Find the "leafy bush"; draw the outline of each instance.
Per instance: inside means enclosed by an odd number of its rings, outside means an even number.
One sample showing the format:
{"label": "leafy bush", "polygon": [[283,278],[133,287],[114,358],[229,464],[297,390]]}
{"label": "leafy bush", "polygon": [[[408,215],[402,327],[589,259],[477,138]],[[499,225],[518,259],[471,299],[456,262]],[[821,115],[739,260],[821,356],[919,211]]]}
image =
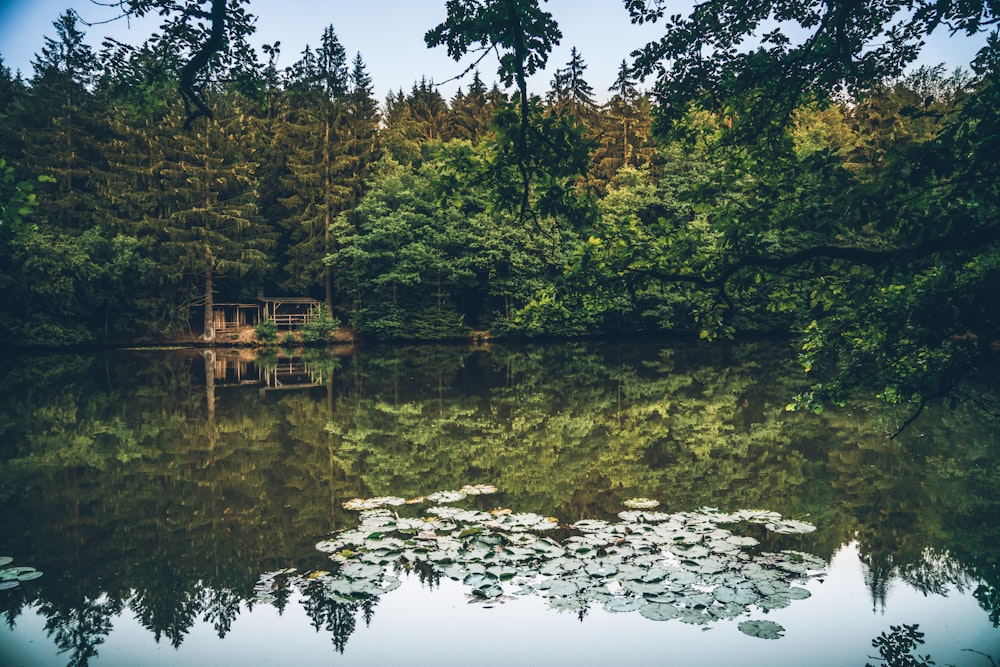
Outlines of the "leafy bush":
{"label": "leafy bush", "polygon": [[264,320],[259,322],[255,328],[255,334],[258,340],[264,343],[272,343],[276,341],[277,337],[277,324],[272,320]]}
{"label": "leafy bush", "polygon": [[281,345],[287,347],[293,346],[297,343],[297,339],[294,333],[288,332],[281,338]]}
{"label": "leafy bush", "polygon": [[470,328],[465,325],[463,316],[450,308],[439,309],[431,307],[415,314],[410,329],[410,337],[423,340],[440,340],[452,338],[462,338],[468,336]]}
{"label": "leafy bush", "polygon": [[340,328],[341,324],[339,319],[333,316],[324,308],[302,327],[303,340],[308,343],[328,342],[332,334]]}

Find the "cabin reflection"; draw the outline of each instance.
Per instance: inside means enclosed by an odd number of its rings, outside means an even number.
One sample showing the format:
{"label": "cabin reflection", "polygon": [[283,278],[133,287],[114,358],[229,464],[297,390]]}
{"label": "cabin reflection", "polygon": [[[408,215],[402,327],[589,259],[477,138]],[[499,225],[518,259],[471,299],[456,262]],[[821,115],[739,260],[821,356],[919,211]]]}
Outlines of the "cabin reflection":
{"label": "cabin reflection", "polygon": [[206,360],[213,367],[214,383],[216,388],[240,386],[257,386],[262,394],[269,391],[306,389],[323,386],[326,379],[323,372],[316,364],[297,356],[258,356],[255,351],[245,350],[216,351],[213,360]]}

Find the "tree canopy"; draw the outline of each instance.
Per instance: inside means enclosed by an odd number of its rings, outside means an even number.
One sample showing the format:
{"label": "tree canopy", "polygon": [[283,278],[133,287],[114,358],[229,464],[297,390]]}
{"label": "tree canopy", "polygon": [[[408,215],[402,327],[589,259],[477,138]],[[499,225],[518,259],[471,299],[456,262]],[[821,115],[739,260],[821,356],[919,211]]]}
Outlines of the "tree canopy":
{"label": "tree canopy", "polygon": [[[162,31],[138,48],[113,43],[91,52],[72,12],[59,18],[36,59],[34,76],[26,82],[0,66],[3,176],[0,260],[8,288],[0,299],[0,332],[7,341],[53,344],[212,333],[213,303],[244,302],[260,291],[309,295],[364,337],[448,338],[485,330],[496,336],[568,336],[633,332],[685,332],[709,339],[761,331],[793,334],[814,381],[790,404],[817,409],[860,388],[915,407],[952,392],[968,369],[995,362],[1000,320],[993,294],[1000,285],[996,11],[990,3],[870,4],[709,0],[685,15],[668,16],[663,2],[625,2],[635,22],[662,22],[664,38],[637,50],[604,98],[587,83],[585,59],[575,48],[544,95],[529,95],[526,79],[543,68],[561,36],[556,19],[538,0],[448,0],[445,19],[427,31],[425,41],[468,63],[469,83],[448,101],[427,76],[377,104],[361,53],[350,60],[331,25],[287,69],[278,69],[279,44],[264,47],[265,67],[245,41],[253,27],[246,2],[119,2],[126,13],[163,13]],[[923,37],[937,30],[992,33],[969,70],[909,69]],[[487,52],[498,55],[498,77],[513,92],[485,85],[476,69]]]}

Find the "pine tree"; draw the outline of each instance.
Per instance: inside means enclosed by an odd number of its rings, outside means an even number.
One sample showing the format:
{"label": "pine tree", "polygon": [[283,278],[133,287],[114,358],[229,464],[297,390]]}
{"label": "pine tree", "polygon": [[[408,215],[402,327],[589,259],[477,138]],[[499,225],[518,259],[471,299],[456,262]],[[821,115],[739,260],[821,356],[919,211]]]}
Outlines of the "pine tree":
{"label": "pine tree", "polygon": [[350,76],[350,87],[346,100],[345,121],[341,139],[344,144],[344,152],[348,160],[343,178],[350,191],[348,206],[351,213],[361,199],[363,185],[378,154],[378,129],[380,120],[378,104],[373,95],[374,87],[361,54],[357,53],[353,61]]}
{"label": "pine tree", "polygon": [[547,102],[552,110],[558,115],[568,115],[573,116],[586,124],[592,122],[596,116],[597,106],[593,96],[593,90],[589,83],[584,79],[584,73],[587,67],[576,47],[572,47],[570,60],[564,68],[557,69],[546,97]]}
{"label": "pine tree", "polygon": [[423,77],[419,82],[414,84],[407,99],[411,117],[416,124],[420,137],[426,140],[448,140],[451,136],[449,129],[448,107],[445,101],[432,82]]}
{"label": "pine tree", "polygon": [[476,144],[487,131],[497,104],[491,96],[476,71],[467,93],[463,93],[459,88],[450,105],[450,133],[453,138],[466,139]]}
{"label": "pine tree", "polygon": [[412,164],[420,159],[421,134],[419,125],[413,117],[406,95],[400,90],[395,93],[390,91],[386,98],[383,119],[384,127],[380,133],[381,143],[384,151],[400,164]]}
{"label": "pine tree", "polygon": [[289,195],[281,200],[290,213],[282,222],[289,243],[285,278],[281,285],[286,290],[307,290],[321,283],[326,304],[331,313],[334,307],[334,287],[331,269],[322,260],[333,248],[333,228],[338,215],[351,206],[352,190],[342,177],[353,161],[345,152],[345,144],[341,139],[349,106],[348,93],[351,84],[344,51],[331,25],[324,30],[321,48],[315,52],[307,47],[301,59],[290,70],[290,104],[282,125],[282,149],[289,171],[283,182]]}
{"label": "pine tree", "polygon": [[45,38],[45,44],[33,63],[34,72],[29,91],[9,110],[8,119],[19,132],[20,155],[14,159],[29,173],[48,174],[56,179],[50,188],[40,189],[40,216],[69,233],[78,233],[90,225],[96,205],[95,194],[98,183],[106,169],[101,153],[100,140],[108,135],[107,126],[91,90],[98,71],[98,60],[84,40],[84,34],[77,26],[76,13],[68,10],[54,22],[58,39]]}
{"label": "pine tree", "polygon": [[604,195],[608,183],[623,167],[640,167],[650,163],[655,152],[651,142],[652,120],[651,105],[647,96],[641,93],[636,85],[636,80],[627,63],[623,60],[620,66],[616,80],[609,89],[613,96],[604,107],[601,117],[601,131],[599,137],[599,145],[592,158],[590,179],[600,194]]}
{"label": "pine tree", "polygon": [[[266,251],[273,243],[271,232],[257,216],[256,162],[251,143],[244,139],[253,132],[248,116],[231,93],[213,101],[214,117],[188,131],[180,131],[165,140],[165,162],[161,171],[174,198],[161,218],[149,222],[160,227],[162,242],[161,270],[173,265],[175,281],[182,285],[192,279],[201,281],[204,312],[204,339],[214,339],[213,305],[216,276],[240,278],[265,268],[269,257]],[[177,113],[173,118],[177,130],[182,118]]]}

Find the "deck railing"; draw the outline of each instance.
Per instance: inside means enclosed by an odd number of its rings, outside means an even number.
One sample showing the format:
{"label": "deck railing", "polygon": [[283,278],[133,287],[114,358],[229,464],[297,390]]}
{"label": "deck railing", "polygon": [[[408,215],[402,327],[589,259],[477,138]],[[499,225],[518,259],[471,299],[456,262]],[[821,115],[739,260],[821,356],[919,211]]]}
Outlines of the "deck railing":
{"label": "deck railing", "polygon": [[312,313],[295,313],[293,314],[278,314],[273,316],[273,320],[277,326],[292,326],[305,324],[313,319]]}

